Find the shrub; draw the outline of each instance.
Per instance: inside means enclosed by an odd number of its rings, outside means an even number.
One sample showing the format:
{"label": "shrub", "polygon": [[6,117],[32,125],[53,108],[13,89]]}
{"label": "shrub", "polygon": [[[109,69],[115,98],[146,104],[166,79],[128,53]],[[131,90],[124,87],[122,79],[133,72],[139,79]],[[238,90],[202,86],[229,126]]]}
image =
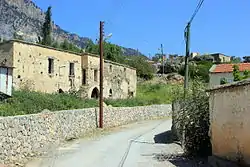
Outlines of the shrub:
{"label": "shrub", "polygon": [[227,84],[227,82],[226,78],[221,78],[220,81],[220,85]]}
{"label": "shrub", "polygon": [[34,92],[26,90],[22,90],[18,91],[14,91],[13,93],[13,97],[10,98],[5,101],[0,102],[0,115],[3,116],[19,115],[26,114],[33,114],[38,113],[45,109],[47,109],[53,111],[84,108],[93,107],[99,106],[98,105],[96,100],[88,99],[82,99],[75,95],[70,94],[66,93],[61,94],[57,93],[53,94],[49,94],[38,92]]}
{"label": "shrub", "polygon": [[[186,154],[192,156],[205,156],[211,154],[211,147],[210,138],[208,134],[209,130],[209,98],[205,91],[205,85],[201,82],[197,80],[194,80],[190,89],[188,90],[188,94],[185,100],[183,100],[180,98],[176,99],[181,103],[181,109],[178,114],[178,116],[174,118],[177,123],[181,126],[179,130],[183,135],[182,139]],[[178,97],[183,97],[182,94]]]}
{"label": "shrub", "polygon": [[140,106],[157,104],[170,104],[174,98],[175,96],[174,92],[175,88],[176,90],[180,88],[180,86],[179,85],[169,84],[158,84],[148,83],[144,83],[142,84],[138,84],[137,89],[137,94],[135,98],[126,99],[114,100],[109,99],[105,100],[105,102],[107,105],[111,105],[115,107],[121,107]]}

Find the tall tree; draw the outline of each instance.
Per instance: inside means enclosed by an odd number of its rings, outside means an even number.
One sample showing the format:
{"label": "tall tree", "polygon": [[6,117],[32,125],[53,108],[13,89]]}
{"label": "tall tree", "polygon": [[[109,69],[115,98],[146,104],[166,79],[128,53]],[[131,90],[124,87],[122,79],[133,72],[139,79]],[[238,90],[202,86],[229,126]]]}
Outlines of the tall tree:
{"label": "tall tree", "polygon": [[50,6],[49,6],[46,12],[45,21],[42,28],[42,35],[43,39],[42,40],[42,44],[45,45],[51,46],[52,44],[52,18],[51,20],[52,14],[52,10],[51,12],[52,7]]}

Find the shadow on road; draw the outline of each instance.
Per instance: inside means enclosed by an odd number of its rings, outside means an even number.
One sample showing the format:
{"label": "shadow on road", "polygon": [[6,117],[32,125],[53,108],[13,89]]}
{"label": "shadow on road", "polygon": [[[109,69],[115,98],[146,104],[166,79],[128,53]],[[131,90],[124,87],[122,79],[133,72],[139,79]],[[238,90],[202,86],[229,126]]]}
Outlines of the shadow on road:
{"label": "shadow on road", "polygon": [[169,131],[166,131],[162,133],[155,135],[154,139],[155,143],[162,144],[169,144],[174,143],[180,145],[180,143],[178,141],[174,140],[173,134],[172,134],[171,130],[167,130]]}
{"label": "shadow on road", "polygon": [[177,167],[209,167],[208,162],[207,164],[207,159],[196,159],[198,158],[193,159],[185,158],[185,156],[181,155],[173,155],[165,154],[167,155],[163,154],[155,154],[154,156],[154,160],[155,159],[162,162],[163,161],[168,161]]}

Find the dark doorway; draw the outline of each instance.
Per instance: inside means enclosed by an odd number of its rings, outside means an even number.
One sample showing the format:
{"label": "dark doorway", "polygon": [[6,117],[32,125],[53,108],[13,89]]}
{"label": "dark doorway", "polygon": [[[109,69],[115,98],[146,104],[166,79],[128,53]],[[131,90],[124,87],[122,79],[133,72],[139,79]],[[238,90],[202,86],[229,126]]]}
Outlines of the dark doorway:
{"label": "dark doorway", "polygon": [[60,93],[64,93],[64,92],[61,88],[57,91]]}
{"label": "dark doorway", "polygon": [[94,88],[91,95],[91,98],[97,98],[95,99],[99,98],[99,92],[97,88]]}

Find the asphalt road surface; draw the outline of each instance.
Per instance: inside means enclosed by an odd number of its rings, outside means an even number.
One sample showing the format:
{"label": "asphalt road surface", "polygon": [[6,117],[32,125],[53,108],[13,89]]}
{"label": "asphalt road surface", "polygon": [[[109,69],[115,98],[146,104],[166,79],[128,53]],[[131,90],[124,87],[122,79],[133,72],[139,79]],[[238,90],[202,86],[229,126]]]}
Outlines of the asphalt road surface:
{"label": "asphalt road surface", "polygon": [[173,167],[177,166],[182,167],[201,166],[199,165],[195,165],[189,161],[177,156],[183,153],[180,146],[171,140],[171,120],[155,120],[153,121],[146,121],[129,125],[123,126],[107,134],[96,137],[85,139],[80,139],[71,143],[71,144],[57,149],[54,154],[49,157],[29,163],[26,167],[164,167]]}

